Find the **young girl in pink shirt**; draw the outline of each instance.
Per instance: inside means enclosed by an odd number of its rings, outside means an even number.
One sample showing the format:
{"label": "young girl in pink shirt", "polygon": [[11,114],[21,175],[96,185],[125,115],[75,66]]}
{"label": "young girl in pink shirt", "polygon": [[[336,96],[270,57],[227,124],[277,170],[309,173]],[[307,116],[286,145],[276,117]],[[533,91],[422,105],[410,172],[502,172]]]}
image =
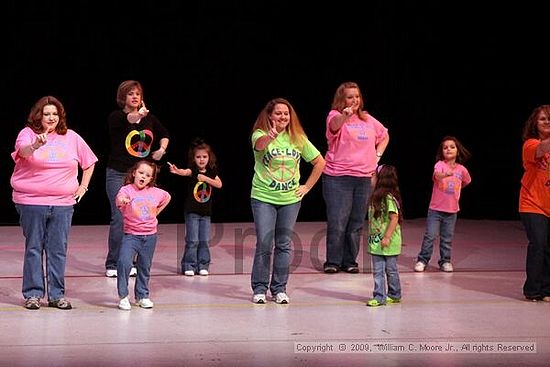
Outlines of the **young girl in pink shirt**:
{"label": "young girl in pink shirt", "polygon": [[150,271],[157,240],[157,227],[158,223],[157,216],[168,204],[171,198],[169,193],[155,186],[158,169],[157,164],[143,160],[136,163],[127,174],[123,186],[116,197],[116,203],[123,216],[124,234],[117,266],[117,287],[120,300],[118,307],[123,310],[130,310],[131,306],[128,297],[128,281],[134,258],[137,254],[137,276],[135,286],[135,294],[136,304],[143,308],[152,308],[154,304],[149,297],[149,287]]}
{"label": "young girl in pink shirt", "polygon": [[440,258],[438,264],[441,271],[452,272],[451,253],[452,243],[459,206],[460,190],[471,182],[471,178],[467,169],[461,164],[468,160],[471,156],[467,149],[454,136],[445,136],[440,144],[436,156],[436,162],[433,175],[433,188],[426,221],[426,228],[421,248],[414,269],[418,272],[423,272],[430,260],[433,250],[433,244],[439,235]]}

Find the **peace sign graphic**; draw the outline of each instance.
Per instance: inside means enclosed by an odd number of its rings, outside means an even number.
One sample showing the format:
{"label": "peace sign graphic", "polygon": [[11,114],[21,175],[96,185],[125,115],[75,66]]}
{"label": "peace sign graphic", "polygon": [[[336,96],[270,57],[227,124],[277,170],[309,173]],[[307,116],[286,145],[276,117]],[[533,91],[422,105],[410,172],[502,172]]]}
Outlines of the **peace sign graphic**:
{"label": "peace sign graphic", "polygon": [[205,203],[209,201],[212,193],[212,187],[208,184],[205,182],[198,181],[194,188],[193,193],[193,195],[196,201],[200,203]]}
{"label": "peace sign graphic", "polygon": [[[153,134],[151,130],[146,129],[141,131],[133,130],[128,134],[125,141],[125,145],[128,152],[131,156],[143,158],[148,156],[151,149],[151,145],[153,141]],[[134,138],[137,134],[139,141]]]}
{"label": "peace sign graphic", "polygon": [[274,181],[279,182],[285,182],[292,179],[295,176],[298,169],[295,158],[283,155],[272,159],[269,164],[269,175]]}

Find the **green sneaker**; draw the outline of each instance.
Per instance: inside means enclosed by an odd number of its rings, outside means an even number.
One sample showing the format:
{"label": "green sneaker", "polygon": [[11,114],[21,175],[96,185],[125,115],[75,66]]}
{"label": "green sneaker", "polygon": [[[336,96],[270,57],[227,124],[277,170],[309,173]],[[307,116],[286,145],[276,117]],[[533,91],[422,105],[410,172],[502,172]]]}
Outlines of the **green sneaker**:
{"label": "green sneaker", "polygon": [[394,298],[388,297],[386,299],[386,304],[396,304],[401,303],[401,299]]}
{"label": "green sneaker", "polygon": [[375,299],[372,299],[367,302],[367,306],[372,307],[377,307],[382,306],[385,304],[381,303]]}

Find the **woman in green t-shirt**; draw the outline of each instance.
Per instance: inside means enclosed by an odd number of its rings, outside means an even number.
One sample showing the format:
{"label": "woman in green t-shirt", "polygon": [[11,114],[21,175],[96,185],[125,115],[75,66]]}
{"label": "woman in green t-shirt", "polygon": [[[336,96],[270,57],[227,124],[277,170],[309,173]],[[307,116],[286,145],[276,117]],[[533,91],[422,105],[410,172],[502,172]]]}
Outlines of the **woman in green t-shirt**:
{"label": "woman in green t-shirt", "polygon": [[[291,240],[302,199],[318,180],[325,166],[325,161],[317,148],[309,141],[291,104],[286,99],[278,98],[269,101],[257,118],[252,130],[251,140],[255,162],[251,193],[251,206],[254,219],[257,241],[251,277],[251,284],[253,292],[253,302],[259,304],[265,303],[268,289],[276,303],[283,304],[289,303],[286,287],[289,275],[291,252]],[[302,158],[314,166],[305,184],[300,184],[300,162]],[[272,271],[270,271],[272,253],[274,254]]]}

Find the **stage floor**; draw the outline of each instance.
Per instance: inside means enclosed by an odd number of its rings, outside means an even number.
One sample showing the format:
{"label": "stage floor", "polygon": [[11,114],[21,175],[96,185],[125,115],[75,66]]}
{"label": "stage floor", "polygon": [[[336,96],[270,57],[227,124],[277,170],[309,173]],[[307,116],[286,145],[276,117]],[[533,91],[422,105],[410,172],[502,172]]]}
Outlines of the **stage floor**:
{"label": "stage floor", "polygon": [[[454,273],[444,273],[437,270],[438,247],[425,273],[414,273],[413,268],[424,230],[424,219],[406,220],[403,226],[404,247],[398,261],[403,292],[402,304],[373,308],[365,306],[373,291],[370,257],[363,250],[359,257],[361,274],[325,274],[321,272],[325,251],[325,222],[302,222],[297,224],[292,269],[287,290],[291,304],[251,304],[250,274],[254,251],[255,237],[252,223],[219,223],[213,225],[210,276],[188,277],[179,274],[179,262],[184,246],[184,224],[161,224],[149,288],[156,307],[147,311],[134,306],[130,312],[117,309],[116,280],[103,276],[108,226],[73,226],[70,239],[66,275],[66,296],[73,304],[73,310],[65,311],[44,307],[33,312],[22,307],[21,280],[24,240],[19,227],[0,227],[0,366],[172,366],[509,366],[547,366],[550,359],[549,303],[523,301],[522,290],[527,240],[520,222],[469,220],[458,218],[453,248]],[[129,289],[133,295],[133,277]]]}

